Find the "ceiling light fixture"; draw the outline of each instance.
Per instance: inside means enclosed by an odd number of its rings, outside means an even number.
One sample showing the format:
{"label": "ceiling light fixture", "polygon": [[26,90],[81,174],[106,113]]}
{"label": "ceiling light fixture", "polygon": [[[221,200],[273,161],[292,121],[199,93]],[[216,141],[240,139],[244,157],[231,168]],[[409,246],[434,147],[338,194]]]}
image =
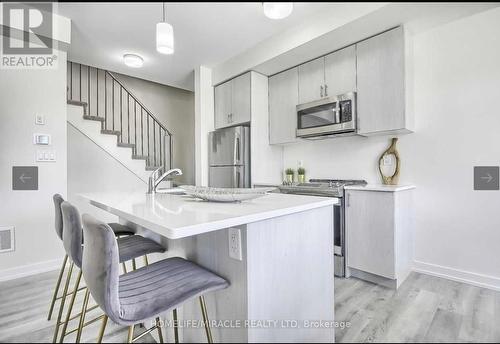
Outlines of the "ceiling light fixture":
{"label": "ceiling light fixture", "polygon": [[134,68],[139,68],[143,66],[143,63],[144,61],[142,57],[138,55],[134,54],[124,54],[123,56],[123,60],[126,66]]}
{"label": "ceiling light fixture", "polygon": [[293,9],[293,2],[262,2],[264,13],[268,18],[273,19],[282,19],[288,16],[292,13]]}
{"label": "ceiling light fixture", "polygon": [[157,23],[156,28],[156,48],[159,53],[166,54],[174,54],[174,34],[172,25],[166,22],[165,11],[165,3],[162,3],[163,13],[163,22]]}

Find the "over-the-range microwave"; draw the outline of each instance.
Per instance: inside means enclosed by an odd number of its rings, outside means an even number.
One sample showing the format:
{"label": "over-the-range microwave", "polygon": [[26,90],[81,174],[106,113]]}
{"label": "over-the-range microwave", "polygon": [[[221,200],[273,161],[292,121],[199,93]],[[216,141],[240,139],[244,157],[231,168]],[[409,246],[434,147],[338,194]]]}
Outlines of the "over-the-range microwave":
{"label": "over-the-range microwave", "polygon": [[296,136],[311,139],[319,139],[331,136],[346,135],[352,135],[356,133],[356,92],[350,92],[341,95],[328,97],[313,102],[297,105],[297,125]]}

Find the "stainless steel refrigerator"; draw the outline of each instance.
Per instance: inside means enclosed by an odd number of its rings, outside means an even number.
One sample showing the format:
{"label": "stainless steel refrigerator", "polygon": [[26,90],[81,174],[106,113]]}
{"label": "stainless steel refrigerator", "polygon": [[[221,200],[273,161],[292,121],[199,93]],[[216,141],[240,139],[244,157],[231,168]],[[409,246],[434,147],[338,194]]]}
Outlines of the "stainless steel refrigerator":
{"label": "stainless steel refrigerator", "polygon": [[209,133],[209,186],[214,187],[246,188],[251,186],[250,173],[250,127],[238,126],[229,128],[221,129]]}

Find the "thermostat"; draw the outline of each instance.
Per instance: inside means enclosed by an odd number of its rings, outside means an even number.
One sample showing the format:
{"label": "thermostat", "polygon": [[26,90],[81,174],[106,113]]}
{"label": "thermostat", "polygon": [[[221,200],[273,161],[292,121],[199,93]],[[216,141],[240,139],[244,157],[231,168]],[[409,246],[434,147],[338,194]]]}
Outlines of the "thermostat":
{"label": "thermostat", "polygon": [[51,143],[51,136],[47,134],[34,134],[34,144],[37,145],[50,145]]}

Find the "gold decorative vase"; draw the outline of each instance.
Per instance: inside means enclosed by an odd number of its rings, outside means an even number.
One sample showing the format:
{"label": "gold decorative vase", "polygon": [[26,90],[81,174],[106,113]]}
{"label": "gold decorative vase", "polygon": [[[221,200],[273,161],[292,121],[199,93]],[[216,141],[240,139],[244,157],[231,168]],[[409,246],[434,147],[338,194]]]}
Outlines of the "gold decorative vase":
{"label": "gold decorative vase", "polygon": [[[400,171],[401,164],[399,154],[397,150],[396,145],[398,138],[393,138],[390,147],[383,153],[379,159],[379,171],[381,175],[383,184],[390,185],[397,185],[399,181]],[[395,164],[395,169],[393,174],[388,176],[383,173],[382,169],[384,158],[391,155],[394,156]]]}
{"label": "gold decorative vase", "polygon": [[299,174],[297,175],[298,179],[298,183],[304,183],[305,181],[305,175],[303,174]]}

